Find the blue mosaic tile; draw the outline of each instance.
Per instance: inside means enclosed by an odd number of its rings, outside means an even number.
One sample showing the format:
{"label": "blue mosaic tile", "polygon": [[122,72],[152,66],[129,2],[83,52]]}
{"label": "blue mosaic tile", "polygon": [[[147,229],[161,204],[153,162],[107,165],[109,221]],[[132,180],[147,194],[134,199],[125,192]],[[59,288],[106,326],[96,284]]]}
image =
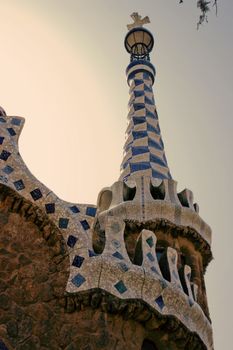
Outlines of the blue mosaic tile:
{"label": "blue mosaic tile", "polygon": [[41,197],[42,199],[42,194],[40,189],[38,188],[37,188],[32,191],[30,193],[34,201],[39,200]]}
{"label": "blue mosaic tile", "polygon": [[154,132],[159,135],[160,134],[160,130],[157,128],[156,128],[150,124],[148,122],[147,127],[147,131],[152,132]]}
{"label": "blue mosaic tile", "polygon": [[97,254],[92,250],[88,250],[89,257],[93,257],[99,255]]}
{"label": "blue mosaic tile", "polygon": [[0,136],[0,143],[2,146],[4,139],[4,137]]}
{"label": "blue mosaic tile", "polygon": [[140,163],[134,163],[130,164],[130,168],[131,172],[134,172],[142,170],[146,170],[151,168],[151,166],[149,162],[142,162]]}
{"label": "blue mosaic tile", "polygon": [[119,249],[121,245],[119,241],[114,239],[113,241],[112,239],[112,242],[113,246],[117,249]]}
{"label": "blue mosaic tile", "polygon": [[138,139],[143,138],[148,136],[147,131],[134,131],[133,130],[132,135],[134,139]]}
{"label": "blue mosaic tile", "polygon": [[150,77],[149,73],[145,72],[143,72],[143,79],[148,80],[150,79]]}
{"label": "blue mosaic tile", "polygon": [[152,247],[154,243],[153,238],[151,235],[150,237],[146,239],[146,241],[150,248],[151,247]]}
{"label": "blue mosaic tile", "polygon": [[88,230],[90,227],[87,221],[85,220],[84,220],[80,221],[80,222],[84,230]]}
{"label": "blue mosaic tile", "polygon": [[131,142],[126,145],[124,147],[125,152],[127,152],[130,148],[132,146],[133,142]]}
{"label": "blue mosaic tile", "polygon": [[133,103],[134,110],[137,111],[142,109],[145,108],[145,104],[141,103]]}
{"label": "blue mosaic tile", "polygon": [[159,297],[155,299],[155,303],[158,305],[161,310],[163,309],[165,305],[164,302],[163,298],[164,297],[160,296]]}
{"label": "blue mosaic tile", "polygon": [[152,92],[152,87],[150,87],[146,84],[145,83],[144,90],[145,91]]}
{"label": "blue mosaic tile", "polygon": [[73,284],[77,287],[79,287],[86,281],[85,277],[80,274],[78,274],[71,280]]}
{"label": "blue mosaic tile", "polygon": [[163,152],[163,147],[161,147],[161,144],[160,144],[154,140],[150,138],[148,140],[148,146],[150,147],[154,147],[156,149],[162,150]]}
{"label": "blue mosaic tile", "polygon": [[146,117],[148,118],[157,119],[156,116],[156,115],[157,114],[153,113],[147,109],[146,110]]}
{"label": "blue mosaic tile", "polygon": [[9,350],[3,342],[3,341],[0,340],[0,350]]}
{"label": "blue mosaic tile", "polygon": [[119,259],[122,260],[124,259],[122,255],[117,251],[113,254],[112,254],[114,257]]}
{"label": "blue mosaic tile", "polygon": [[153,273],[158,273],[157,269],[153,266],[151,267],[151,271],[155,272]]}
{"label": "blue mosaic tile", "polygon": [[134,79],[135,86],[137,86],[142,84],[145,82],[141,79]]}
{"label": "blue mosaic tile", "polygon": [[74,205],[75,206],[71,206],[70,209],[74,214],[75,212],[75,214],[80,212],[79,208],[78,207]]}
{"label": "blue mosaic tile", "polygon": [[13,125],[19,126],[21,123],[21,119],[17,118],[12,118],[11,123]]}
{"label": "blue mosaic tile", "polygon": [[78,239],[74,236],[72,235],[71,235],[68,237],[67,244],[70,248],[73,248],[75,245]]}
{"label": "blue mosaic tile", "polygon": [[86,215],[90,216],[95,217],[96,213],[96,211],[97,209],[93,207],[87,207],[86,211]]}
{"label": "blue mosaic tile", "polygon": [[166,179],[170,178],[170,177],[160,173],[161,172],[155,171],[157,170],[152,169],[152,176],[153,178],[162,179]]}
{"label": "blue mosaic tile", "polygon": [[55,213],[55,203],[48,203],[46,204],[45,205],[46,212],[47,214],[51,214]]}
{"label": "blue mosaic tile", "polygon": [[15,136],[16,134],[15,130],[12,128],[7,128],[8,132],[10,135],[11,136]]}
{"label": "blue mosaic tile", "polygon": [[6,123],[6,120],[2,117],[0,117],[0,123]]}
{"label": "blue mosaic tile", "polygon": [[150,99],[146,96],[145,97],[145,103],[151,105],[155,104],[154,103],[153,98],[152,100]]}
{"label": "blue mosaic tile", "polygon": [[6,160],[10,157],[11,153],[5,150],[2,150],[1,154],[0,155],[0,159],[6,161],[8,161]]}
{"label": "blue mosaic tile", "polygon": [[59,218],[59,228],[66,229],[68,226],[69,219],[67,218]]}
{"label": "blue mosaic tile", "polygon": [[25,187],[25,186],[22,180],[20,180],[22,179],[18,180],[13,183],[17,191],[18,190],[19,191],[24,189]]}
{"label": "blue mosaic tile", "polygon": [[144,96],[144,91],[142,90],[138,91],[134,91],[134,94],[135,98],[139,97]]}
{"label": "blue mosaic tile", "polygon": [[121,262],[120,264],[119,262],[119,265],[123,272],[127,272],[129,269],[126,263]]}
{"label": "blue mosaic tile", "polygon": [[132,154],[133,156],[141,154],[148,153],[149,151],[148,147],[146,146],[139,146],[137,147],[132,147]]}
{"label": "blue mosaic tile", "polygon": [[153,162],[162,166],[167,167],[167,164],[162,160],[160,158],[153,154],[150,154],[150,162]]}
{"label": "blue mosaic tile", "polygon": [[135,116],[131,119],[133,119],[133,124],[135,125],[142,124],[146,122],[146,118],[144,117],[137,117]]}
{"label": "blue mosaic tile", "polygon": [[76,255],[72,263],[73,266],[80,268],[83,263],[83,262],[85,259],[84,257],[78,256]]}
{"label": "blue mosaic tile", "polygon": [[149,253],[151,252],[147,253],[147,256],[150,261],[153,262],[155,261],[155,259],[151,253]]}
{"label": "blue mosaic tile", "polygon": [[124,285],[123,281],[120,280],[119,282],[114,285],[114,286],[120,294],[122,294],[126,292],[127,290],[126,286]]}

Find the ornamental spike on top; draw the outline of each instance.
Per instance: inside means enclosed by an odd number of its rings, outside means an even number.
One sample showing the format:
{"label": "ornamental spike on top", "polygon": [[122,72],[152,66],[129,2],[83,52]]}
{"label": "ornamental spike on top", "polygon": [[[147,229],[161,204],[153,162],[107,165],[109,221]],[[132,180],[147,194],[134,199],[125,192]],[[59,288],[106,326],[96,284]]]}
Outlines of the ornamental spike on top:
{"label": "ornamental spike on top", "polygon": [[142,18],[138,13],[134,13],[130,16],[134,19],[134,23],[127,26],[129,30],[125,38],[125,47],[131,58],[131,61],[126,70],[127,79],[130,88],[129,92],[130,94],[128,120],[128,126],[126,132],[126,142],[124,148],[124,158],[121,167],[121,174],[120,179],[124,180],[129,177],[148,176],[160,179],[171,179],[171,175],[169,170],[165,153],[159,125],[158,117],[155,105],[154,96],[152,87],[154,82],[156,72],[154,66],[151,64],[149,55],[153,48],[154,44],[154,39],[152,34],[147,29],[143,28],[143,24],[150,23],[149,17]]}

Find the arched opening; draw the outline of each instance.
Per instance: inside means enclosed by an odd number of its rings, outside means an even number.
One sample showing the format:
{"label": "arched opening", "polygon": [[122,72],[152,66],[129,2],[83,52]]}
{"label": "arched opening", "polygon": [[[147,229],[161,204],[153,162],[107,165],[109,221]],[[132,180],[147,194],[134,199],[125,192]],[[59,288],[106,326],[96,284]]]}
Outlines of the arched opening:
{"label": "arched opening", "polygon": [[155,342],[150,341],[152,340],[144,339],[141,349],[142,350],[158,350],[158,349],[154,343]]}

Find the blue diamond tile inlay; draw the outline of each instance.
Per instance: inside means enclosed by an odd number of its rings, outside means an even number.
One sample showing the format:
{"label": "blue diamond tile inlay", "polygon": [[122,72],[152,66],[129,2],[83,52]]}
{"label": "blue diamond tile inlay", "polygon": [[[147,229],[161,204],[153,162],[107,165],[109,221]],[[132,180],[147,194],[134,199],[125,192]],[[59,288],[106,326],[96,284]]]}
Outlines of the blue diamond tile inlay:
{"label": "blue diamond tile inlay", "polygon": [[123,260],[124,259],[122,255],[117,251],[113,254],[112,253],[113,256],[121,260]]}
{"label": "blue diamond tile inlay", "polygon": [[127,272],[129,269],[127,265],[128,264],[126,264],[122,262],[120,263],[119,264],[119,265],[124,272]]}
{"label": "blue diamond tile inlay", "polygon": [[0,143],[2,146],[4,139],[4,137],[0,136]]}
{"label": "blue diamond tile inlay", "polygon": [[0,123],[6,123],[6,120],[2,117],[0,117]]}
{"label": "blue diamond tile inlay", "polygon": [[151,271],[155,272],[153,273],[158,273],[157,269],[153,266],[151,267]]}
{"label": "blue diamond tile inlay", "polygon": [[70,209],[74,214],[75,212],[75,214],[80,212],[79,208],[76,206],[71,206]]}
{"label": "blue diamond tile inlay", "polygon": [[98,255],[92,250],[88,250],[89,257],[93,257]]}
{"label": "blue diamond tile inlay", "polygon": [[86,211],[86,215],[90,216],[95,217],[96,213],[96,208],[92,207],[87,207]]}
{"label": "blue diamond tile inlay", "polygon": [[59,218],[59,228],[66,229],[68,226],[69,219],[67,218]]}
{"label": "blue diamond tile inlay", "polygon": [[1,154],[0,155],[0,159],[1,159],[5,161],[7,161],[7,160],[11,154],[11,153],[5,150],[2,150]]}
{"label": "blue diamond tile inlay", "polygon": [[114,286],[120,294],[122,294],[126,292],[127,290],[127,289],[122,280],[119,281],[119,282],[114,285]]}
{"label": "blue diamond tile inlay", "polygon": [[112,241],[113,246],[117,249],[119,249],[121,245],[119,241],[115,239],[113,240]]}
{"label": "blue diamond tile inlay", "polygon": [[71,235],[68,237],[67,244],[70,248],[73,248],[75,245],[78,239],[74,236],[72,235]]}
{"label": "blue diamond tile inlay", "polygon": [[73,266],[80,268],[83,263],[83,262],[85,259],[84,257],[78,256],[76,255],[72,263]]}
{"label": "blue diamond tile inlay", "polygon": [[55,213],[55,203],[49,203],[45,204],[46,213],[49,214]]}
{"label": "blue diamond tile inlay", "polygon": [[146,241],[150,248],[151,247],[152,247],[154,243],[153,240],[152,236],[150,236],[150,237],[146,239]]}
{"label": "blue diamond tile inlay", "polygon": [[77,287],[79,287],[86,281],[85,277],[80,274],[78,274],[72,279],[72,283]]}
{"label": "blue diamond tile inlay", "polygon": [[13,125],[19,126],[21,124],[21,120],[18,118],[13,118],[11,122],[12,126]]}
{"label": "blue diamond tile inlay", "polygon": [[17,191],[18,190],[19,191],[24,189],[25,187],[25,186],[22,180],[18,180],[14,182],[14,185]]}
{"label": "blue diamond tile inlay", "polygon": [[164,297],[160,296],[159,297],[155,299],[155,303],[158,305],[161,310],[163,309],[165,305],[164,302],[163,298]]}
{"label": "blue diamond tile inlay", "polygon": [[84,230],[88,230],[90,227],[87,221],[85,220],[84,220],[80,221],[80,222]]}
{"label": "blue diamond tile inlay", "polygon": [[34,201],[39,200],[41,197],[42,199],[42,194],[40,189],[38,188],[37,188],[32,191],[30,193]]}
{"label": "blue diamond tile inlay", "polygon": [[11,136],[15,136],[16,134],[15,130],[12,128],[7,128],[8,132],[10,135]]}
{"label": "blue diamond tile inlay", "polygon": [[151,253],[149,253],[151,252],[147,253],[147,256],[150,261],[153,262],[155,261],[155,259]]}

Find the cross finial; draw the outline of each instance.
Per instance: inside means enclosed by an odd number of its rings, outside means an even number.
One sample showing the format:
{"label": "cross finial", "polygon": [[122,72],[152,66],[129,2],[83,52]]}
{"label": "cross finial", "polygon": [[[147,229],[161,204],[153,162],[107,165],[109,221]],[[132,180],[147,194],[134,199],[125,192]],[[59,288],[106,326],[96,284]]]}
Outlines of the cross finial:
{"label": "cross finial", "polygon": [[141,27],[145,24],[151,23],[150,22],[150,20],[148,16],[147,16],[142,19],[142,16],[140,15],[136,12],[135,12],[131,14],[131,16],[134,21],[134,23],[130,24],[127,25],[128,30],[130,30],[134,28]]}

